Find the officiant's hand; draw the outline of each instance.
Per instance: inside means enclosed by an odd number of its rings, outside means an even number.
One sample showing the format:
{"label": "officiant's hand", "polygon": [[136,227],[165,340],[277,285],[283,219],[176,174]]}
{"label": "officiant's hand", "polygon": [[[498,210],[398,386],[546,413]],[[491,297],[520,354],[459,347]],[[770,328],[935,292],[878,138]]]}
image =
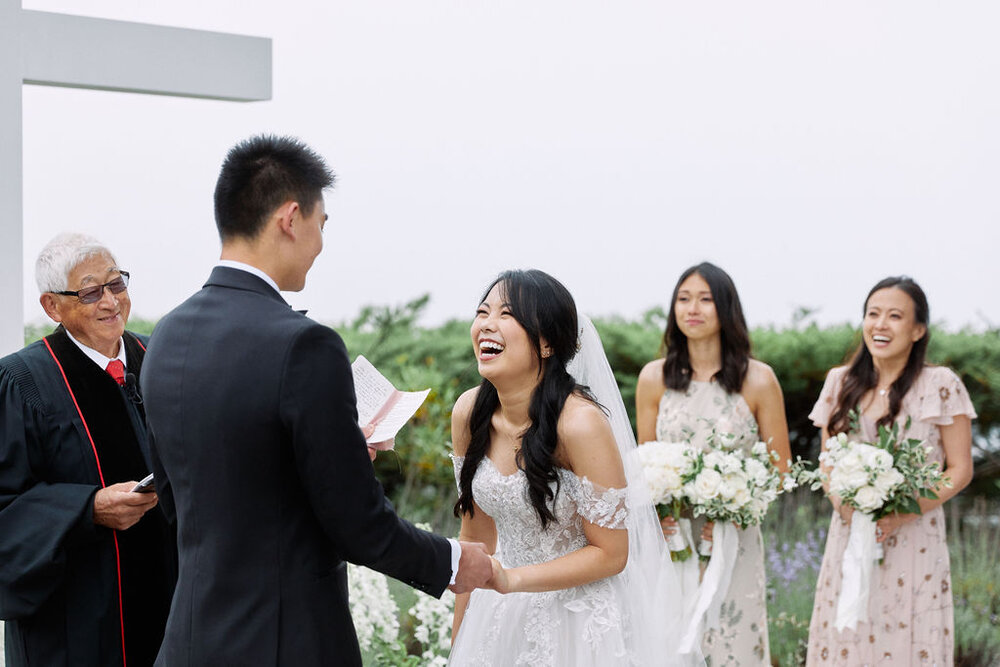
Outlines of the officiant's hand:
{"label": "officiant's hand", "polygon": [[145,513],[157,504],[158,499],[156,493],[132,493],[131,489],[136,485],[136,481],[129,481],[115,484],[98,490],[94,497],[93,504],[93,522],[98,525],[121,531],[129,528],[140,520]]}
{"label": "officiant's hand", "polygon": [[458,571],[455,578],[455,583],[449,586],[450,590],[457,594],[467,593],[477,588],[484,587],[493,575],[492,559],[487,552],[484,544],[477,542],[459,542],[461,549]]}

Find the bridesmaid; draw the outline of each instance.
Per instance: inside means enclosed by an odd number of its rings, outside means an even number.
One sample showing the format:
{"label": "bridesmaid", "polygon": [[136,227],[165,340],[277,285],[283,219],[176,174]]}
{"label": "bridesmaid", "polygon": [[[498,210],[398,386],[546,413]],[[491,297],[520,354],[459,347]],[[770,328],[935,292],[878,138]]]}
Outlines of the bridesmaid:
{"label": "bridesmaid", "polygon": [[874,286],[865,300],[861,342],[848,366],[832,368],[810,417],[821,430],[824,445],[829,436],[850,431],[852,409],[860,412],[860,432],[850,434],[866,442],[876,439],[878,425],[900,424],[901,430],[909,418],[911,427],[899,435],[923,440],[933,449],[930,458],[940,461],[951,486],[937,489],[938,500],[919,499],[923,514],[897,514],[878,520],[878,540],[884,544],[884,563],[873,570],[869,603],[870,622],[839,632],[833,627],[841,581],[841,558],[848,539],[852,510],[830,495],[834,510],[818,582],[810,626],[807,665],[912,664],[953,665],[953,606],[950,585],[950,570],[942,504],[960,492],[972,479],[971,421],[976,415],[964,385],[952,370],[924,363],[928,340],[929,307],[923,290],[909,277],[888,277]]}
{"label": "bridesmaid", "polygon": [[[667,357],[647,363],[639,375],[636,396],[638,441],[688,441],[700,447],[720,446],[748,450],[761,439],[779,456],[778,466],[785,471],[790,454],[782,391],[771,367],[750,357],[750,339],[736,288],[730,276],[716,265],[705,262],[685,270],[674,289],[664,339]],[[722,609],[720,627],[706,632],[703,641],[704,653],[713,667],[720,665],[770,665],[766,610],[766,590],[762,538],[758,526],[739,532],[739,555]],[[665,535],[677,529],[672,518],[662,520]],[[702,539],[711,539],[711,526],[707,521],[701,531]]]}

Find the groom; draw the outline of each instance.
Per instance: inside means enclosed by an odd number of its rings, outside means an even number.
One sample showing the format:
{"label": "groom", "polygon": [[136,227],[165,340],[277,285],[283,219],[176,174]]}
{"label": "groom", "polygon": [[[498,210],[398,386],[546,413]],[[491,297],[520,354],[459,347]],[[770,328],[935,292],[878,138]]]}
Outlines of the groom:
{"label": "groom", "polygon": [[395,515],[373,473],[364,436],[358,425],[352,374],[345,346],[337,333],[291,309],[278,292],[302,290],[311,265],[322,248],[326,220],[323,193],[334,181],[322,158],[295,139],[260,135],[238,144],[228,154],[215,187],[215,215],[223,253],[204,287],[160,321],[149,343],[141,379],[152,446],[153,469],[161,507],[178,530],[179,576],[157,665],[361,665],[360,654],[348,606],[345,560],[370,567],[437,597],[450,585],[456,593],[486,584],[492,569],[482,544],[454,542],[417,529]]}

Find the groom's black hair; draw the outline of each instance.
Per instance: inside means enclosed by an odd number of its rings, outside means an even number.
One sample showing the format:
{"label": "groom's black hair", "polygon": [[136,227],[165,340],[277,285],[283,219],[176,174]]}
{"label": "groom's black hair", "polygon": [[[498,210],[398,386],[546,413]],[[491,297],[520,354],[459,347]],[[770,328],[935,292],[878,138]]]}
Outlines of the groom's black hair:
{"label": "groom's black hair", "polygon": [[[523,435],[516,459],[518,467],[524,471],[528,484],[529,498],[544,528],[555,518],[549,506],[558,492],[559,482],[554,456],[557,440],[557,427],[559,416],[568,397],[575,392],[593,401],[586,388],[578,386],[567,370],[567,366],[577,352],[579,330],[576,307],[572,295],[558,280],[540,270],[509,270],[500,274],[484,292],[481,303],[495,286],[500,285],[502,299],[514,319],[523,327],[531,342],[540,367],[541,380],[532,395],[529,407],[530,425]],[[459,478],[459,499],[455,506],[456,517],[463,513],[474,514],[472,482],[476,470],[489,450],[491,418],[499,406],[497,390],[487,379],[482,380],[469,419],[470,442]],[[541,339],[546,341],[553,353],[542,362]]]}
{"label": "groom's black hair", "polygon": [[214,194],[216,224],[222,241],[240,237],[250,239],[256,237],[273,211],[289,200],[297,201],[304,215],[310,215],[321,198],[323,190],[333,185],[335,177],[320,156],[298,139],[285,136],[259,135],[240,142],[229,151],[220,171]]}

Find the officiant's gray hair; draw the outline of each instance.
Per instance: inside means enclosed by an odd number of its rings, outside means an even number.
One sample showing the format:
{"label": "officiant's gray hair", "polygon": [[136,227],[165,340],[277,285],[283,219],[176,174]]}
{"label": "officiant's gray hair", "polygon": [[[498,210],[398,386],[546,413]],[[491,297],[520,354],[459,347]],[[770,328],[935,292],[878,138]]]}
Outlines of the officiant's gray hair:
{"label": "officiant's gray hair", "polygon": [[40,293],[64,291],[69,289],[68,280],[70,272],[83,261],[98,255],[108,255],[116,265],[118,263],[112,252],[98,240],[88,235],[77,233],[61,233],[48,242],[39,254],[35,264],[35,279]]}

